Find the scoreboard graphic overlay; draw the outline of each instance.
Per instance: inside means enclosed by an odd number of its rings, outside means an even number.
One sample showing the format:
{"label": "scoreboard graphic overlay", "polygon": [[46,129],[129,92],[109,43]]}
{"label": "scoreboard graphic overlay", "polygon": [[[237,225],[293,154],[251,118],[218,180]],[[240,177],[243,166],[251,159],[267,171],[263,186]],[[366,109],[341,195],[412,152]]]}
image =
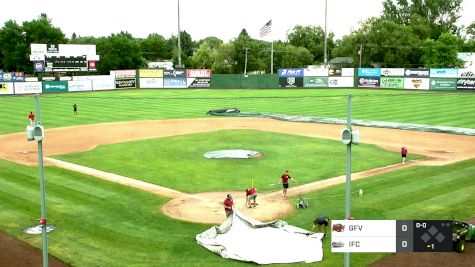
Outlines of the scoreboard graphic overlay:
{"label": "scoreboard graphic overlay", "polygon": [[453,252],[452,231],[452,221],[448,220],[334,220],[331,225],[332,237],[331,244],[333,252],[434,252]]}

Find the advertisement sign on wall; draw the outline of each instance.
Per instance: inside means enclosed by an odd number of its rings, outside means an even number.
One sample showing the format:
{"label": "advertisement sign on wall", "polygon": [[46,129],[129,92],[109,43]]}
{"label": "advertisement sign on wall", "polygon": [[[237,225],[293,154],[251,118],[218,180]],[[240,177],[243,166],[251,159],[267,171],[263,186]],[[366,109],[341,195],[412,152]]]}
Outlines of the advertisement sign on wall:
{"label": "advertisement sign on wall", "polygon": [[117,70],[116,69],[115,74],[116,79],[129,78],[135,78],[136,76],[136,70]]}
{"label": "advertisement sign on wall", "polygon": [[381,76],[394,77],[401,77],[405,76],[405,69],[403,68],[381,68]]}
{"label": "advertisement sign on wall", "polygon": [[475,90],[475,78],[459,78],[457,81],[457,89],[468,90]]}
{"label": "advertisement sign on wall", "polygon": [[66,81],[46,81],[42,82],[42,92],[45,93],[67,93],[68,91],[68,82]]}
{"label": "advertisement sign on wall", "polygon": [[165,77],[163,83],[164,81],[164,87],[167,88],[186,88],[187,86],[187,84],[186,77],[175,78],[171,77]]}
{"label": "advertisement sign on wall", "polygon": [[475,69],[471,69],[465,68],[467,69],[459,69],[458,72],[458,77],[463,78],[467,77],[474,78],[475,78]]}
{"label": "advertisement sign on wall", "polygon": [[209,78],[187,78],[187,87],[192,88],[210,88],[211,86],[211,79]]}
{"label": "advertisement sign on wall", "polygon": [[23,72],[4,72],[0,71],[0,82],[21,82],[25,80],[25,77]]}
{"label": "advertisement sign on wall", "polygon": [[430,75],[430,70],[428,69],[405,69],[405,76],[408,77],[429,77]]}
{"label": "advertisement sign on wall", "polygon": [[[164,78],[186,78],[186,73],[185,69],[178,69],[174,70],[164,70]],[[186,82],[185,80],[185,84],[186,86]]]}
{"label": "advertisement sign on wall", "polygon": [[164,85],[163,78],[140,78],[139,80],[139,84],[140,88],[163,88]]}
{"label": "advertisement sign on wall", "polygon": [[14,87],[13,83],[9,82],[0,82],[0,95],[6,95],[13,94],[14,92]]}
{"label": "advertisement sign on wall", "polygon": [[70,81],[68,82],[69,90],[70,92],[85,91],[92,91],[92,81],[88,80],[84,80],[86,81]]}
{"label": "advertisement sign on wall", "polygon": [[358,76],[361,77],[377,77],[381,76],[381,69],[379,68],[358,68]]}
{"label": "advertisement sign on wall", "polygon": [[42,93],[42,83],[40,82],[24,82],[20,83],[14,83],[14,90],[15,94],[29,94]]}
{"label": "advertisement sign on wall", "polygon": [[355,73],[355,72],[354,68],[342,68],[342,76],[347,77],[353,77]]}
{"label": "advertisement sign on wall", "polygon": [[105,90],[110,90],[115,89],[115,79],[113,78],[105,78],[103,79],[97,79],[91,80],[92,82],[92,87],[94,91]]}
{"label": "advertisement sign on wall", "polygon": [[379,88],[380,86],[380,77],[362,77],[358,79],[358,87],[375,88]]}
{"label": "advertisement sign on wall", "polygon": [[303,87],[316,88],[324,88],[328,87],[328,77],[304,77],[303,83],[304,83]]}
{"label": "advertisement sign on wall", "polygon": [[139,72],[139,77],[142,78],[163,78],[163,69],[140,69]]}
{"label": "advertisement sign on wall", "polygon": [[116,80],[115,83],[115,88],[135,88],[136,86],[136,79],[134,78],[124,78]]}
{"label": "advertisement sign on wall", "polygon": [[456,78],[458,74],[458,70],[456,69],[430,69],[430,77],[447,78]]}
{"label": "advertisement sign on wall", "polygon": [[304,70],[304,77],[324,77],[328,76],[328,69],[324,68],[307,68],[305,69]]}
{"label": "advertisement sign on wall", "polygon": [[331,88],[340,88],[344,87],[346,88],[350,88],[354,87],[354,78],[352,77],[331,77],[329,78],[328,79],[328,86]]}
{"label": "advertisement sign on wall", "polygon": [[291,68],[287,69],[278,69],[278,76],[281,77],[303,77],[304,75],[304,69],[302,68]]}
{"label": "advertisement sign on wall", "polygon": [[73,76],[72,79],[74,81],[93,80],[99,80],[110,79],[114,79],[115,75],[91,75],[89,76]]}
{"label": "advertisement sign on wall", "polygon": [[211,69],[187,69],[186,72],[186,77],[195,78],[210,78],[211,76]]}
{"label": "advertisement sign on wall", "polygon": [[279,77],[279,87],[282,88],[292,88],[303,87],[303,77]]}
{"label": "advertisement sign on wall", "polygon": [[457,86],[457,79],[445,78],[431,78],[430,81],[430,85],[429,89],[432,90],[455,90]]}
{"label": "advertisement sign on wall", "polygon": [[413,78],[405,78],[404,83],[404,88],[407,89],[428,90],[429,88],[430,78],[419,78],[415,77]]}
{"label": "advertisement sign on wall", "polygon": [[[380,82],[380,88],[391,89],[404,89],[404,78],[400,77],[381,77]],[[404,72],[405,71],[401,72],[404,73]]]}
{"label": "advertisement sign on wall", "polygon": [[342,69],[340,68],[330,68],[328,71],[328,76],[334,77],[338,77],[342,76]]}

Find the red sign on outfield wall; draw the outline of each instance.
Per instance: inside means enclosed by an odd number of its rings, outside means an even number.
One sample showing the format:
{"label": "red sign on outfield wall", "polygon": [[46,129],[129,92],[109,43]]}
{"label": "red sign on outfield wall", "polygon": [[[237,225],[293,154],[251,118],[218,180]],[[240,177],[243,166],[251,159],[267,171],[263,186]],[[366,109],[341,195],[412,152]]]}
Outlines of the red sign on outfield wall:
{"label": "red sign on outfield wall", "polygon": [[186,72],[186,77],[203,78],[210,78],[211,76],[211,69],[187,69]]}

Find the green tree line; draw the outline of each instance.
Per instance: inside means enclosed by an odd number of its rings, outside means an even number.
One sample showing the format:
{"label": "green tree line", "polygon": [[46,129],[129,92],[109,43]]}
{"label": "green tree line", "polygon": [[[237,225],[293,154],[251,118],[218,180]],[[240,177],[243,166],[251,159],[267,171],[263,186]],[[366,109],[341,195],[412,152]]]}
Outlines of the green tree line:
{"label": "green tree line", "polygon": [[[340,39],[335,39],[334,34],[330,32],[327,37],[329,59],[338,57],[351,58],[343,67],[395,67],[460,67],[463,63],[457,59],[457,52],[475,52],[475,21],[467,26],[456,26],[460,16],[462,0],[383,0],[383,13],[378,17],[370,18],[360,23],[359,27]],[[124,31],[105,37],[79,36],[73,34],[69,39],[59,27],[55,27],[46,14],[42,14],[37,18],[20,24],[13,20],[7,21],[0,30],[0,69],[7,71],[22,71],[33,74],[32,64],[29,58],[31,43],[61,44],[95,44],[101,60],[97,63],[98,73],[107,74],[110,70],[121,69],[133,69],[145,67],[148,62],[171,60],[176,67],[178,60],[177,35],[167,38],[157,33],[150,33],[147,38],[136,38]],[[210,68],[215,73],[243,73],[246,65],[247,72],[270,73],[271,43],[251,38],[244,28],[236,37],[228,42],[212,36],[196,41],[185,31],[180,32],[182,66],[189,68]],[[274,41],[274,69],[320,65],[324,62],[324,30],[319,26],[307,26],[297,25],[287,33],[287,39]]]}

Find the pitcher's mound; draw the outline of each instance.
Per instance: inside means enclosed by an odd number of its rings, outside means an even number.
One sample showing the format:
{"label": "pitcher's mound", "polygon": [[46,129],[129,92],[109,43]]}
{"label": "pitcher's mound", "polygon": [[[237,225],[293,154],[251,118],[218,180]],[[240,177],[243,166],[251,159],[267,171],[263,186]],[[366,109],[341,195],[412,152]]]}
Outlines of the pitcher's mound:
{"label": "pitcher's mound", "polygon": [[291,212],[293,207],[287,198],[275,194],[267,196],[265,195],[257,197],[257,206],[249,209],[245,204],[245,192],[207,192],[173,199],[163,206],[162,210],[166,215],[176,219],[201,223],[220,224],[226,219],[223,204],[224,199],[228,193],[232,193],[235,208],[239,210],[250,217],[260,221],[270,221],[279,219]]}

